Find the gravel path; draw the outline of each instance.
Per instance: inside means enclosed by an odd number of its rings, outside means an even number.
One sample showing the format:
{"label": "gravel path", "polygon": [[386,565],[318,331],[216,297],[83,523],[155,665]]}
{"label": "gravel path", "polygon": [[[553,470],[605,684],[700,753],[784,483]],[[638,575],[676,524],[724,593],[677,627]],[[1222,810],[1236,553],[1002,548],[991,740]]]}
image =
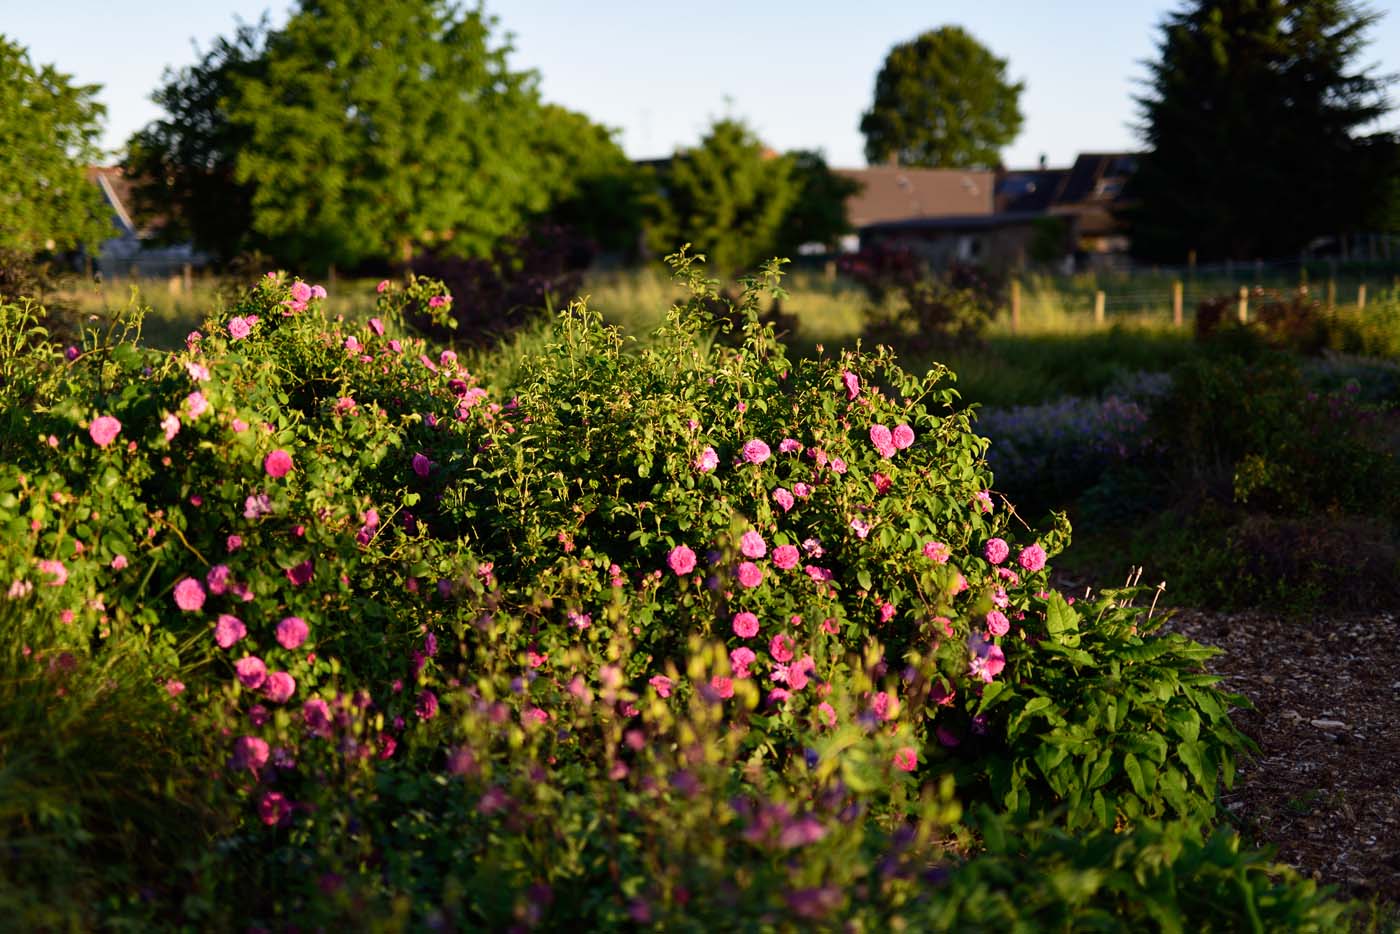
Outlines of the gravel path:
{"label": "gravel path", "polygon": [[1260,746],[1259,756],[1242,764],[1234,788],[1222,794],[1223,803],[1247,839],[1276,848],[1278,858],[1325,884],[1337,885],[1339,895],[1400,905],[1400,619],[1390,611],[1366,615],[1290,617],[1264,612],[1225,613],[1181,609],[1164,627],[1226,651],[1208,665],[1224,678],[1223,687],[1250,698],[1255,709],[1235,712],[1236,724]]}

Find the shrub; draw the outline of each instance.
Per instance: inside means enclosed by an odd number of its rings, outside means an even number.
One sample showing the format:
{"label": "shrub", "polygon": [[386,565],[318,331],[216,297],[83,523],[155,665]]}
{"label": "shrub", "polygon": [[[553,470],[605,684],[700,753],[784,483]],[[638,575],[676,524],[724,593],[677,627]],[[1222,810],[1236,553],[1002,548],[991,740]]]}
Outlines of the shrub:
{"label": "shrub", "polygon": [[489,346],[512,333],[548,319],[552,309],[560,306],[579,291],[583,272],[593,260],[597,247],[560,226],[543,222],[521,236],[502,240],[488,257],[464,258],[446,253],[419,255],[410,265],[415,274],[444,282],[447,294],[453,297],[452,328],[437,324],[425,315],[411,316],[409,323],[433,338],[474,346]]}
{"label": "shrub", "polygon": [[842,258],[841,270],[867,290],[872,302],[866,313],[866,334],[872,342],[885,343],[914,354],[978,340],[999,307],[1000,286],[980,271],[964,264],[954,264],[942,275],[931,274],[925,261],[909,248],[878,245]]}
{"label": "shrub", "polygon": [[[385,285],[376,317],[360,325],[327,319],[317,287],[274,274],[168,355],[89,333],[73,361],[37,341],[3,355],[8,425],[0,468],[3,608],[48,633],[43,652],[68,651],[78,671],[111,672],[129,696],[86,741],[89,759],[128,718],[171,710],[142,724],[141,751],[161,742],[168,785],[151,785],[147,763],[126,763],[142,801],[116,810],[164,859],[177,820],[189,830],[183,857],[156,878],[139,861],[126,873],[85,872],[92,895],[65,924],[199,926],[235,912],[248,925],[469,927],[836,924],[886,928],[946,914],[977,919],[980,851],[1091,866],[1114,829],[1149,834],[1159,819],[1175,824],[1160,866],[1190,871],[1242,741],[1224,714],[1234,699],[1197,671],[1206,649],[1152,632],[1151,614],[1118,593],[1074,607],[1050,585],[1048,562],[1069,540],[1065,521],[1020,537],[991,484],[968,414],[955,410],[947,371],[905,374],[888,351],[792,362],[756,313],[762,289],[777,286],[777,264],[744,288],[742,347],[711,343],[713,288],[690,257],[674,260],[693,297],[672,310],[656,341],[640,352],[580,304],[560,314],[546,352],[525,358],[513,397],[493,398],[455,356],[397,331],[407,313],[449,313],[440,282]],[[1287,918],[1331,910],[1309,890],[1271,890],[1250,857],[1231,854],[1198,883],[1239,912],[1267,894]],[[963,810],[983,804],[1041,828],[1006,849]],[[26,705],[23,731],[82,718],[88,707]],[[55,798],[88,801],[82,779],[44,765]],[[1068,855],[1040,848],[1058,826],[1097,841]],[[79,805],[62,844],[81,861],[81,830],[104,827]],[[40,824],[42,805],[13,794],[11,827]],[[1106,882],[1093,904],[1116,913],[1132,896]],[[3,762],[15,761],[18,738],[1,733]],[[1222,892],[1212,880],[1229,870],[1242,884]]]}

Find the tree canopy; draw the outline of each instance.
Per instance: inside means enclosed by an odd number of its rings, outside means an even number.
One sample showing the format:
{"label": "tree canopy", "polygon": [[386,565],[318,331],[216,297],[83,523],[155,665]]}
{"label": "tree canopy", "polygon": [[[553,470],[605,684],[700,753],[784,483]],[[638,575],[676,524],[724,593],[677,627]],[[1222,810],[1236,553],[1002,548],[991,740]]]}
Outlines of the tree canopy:
{"label": "tree canopy", "polygon": [[[220,39],[196,66],[171,74],[155,98],[168,114],[133,137],[128,162],[134,173],[158,178],[144,193],[168,204],[185,232],[225,257],[255,247],[290,262],[352,265],[363,261],[404,260],[424,250],[481,256],[540,217],[556,213],[579,219],[611,216],[586,209],[603,201],[636,229],[635,191],[627,197],[632,169],[610,133],[580,115],[541,103],[535,73],[509,67],[510,46],[493,38],[494,19],[446,0],[301,0],[283,28],[241,27],[231,39]],[[596,220],[594,233],[628,240]]]}
{"label": "tree canopy", "polygon": [[1193,0],[1161,23],[1157,60],[1150,62],[1146,93],[1139,97],[1142,135],[1147,145],[1128,193],[1137,204],[1130,213],[1135,251],[1145,258],[1179,262],[1192,249],[1203,259],[1289,256],[1319,236],[1355,231],[1365,225],[1396,166],[1393,141],[1383,135],[1363,136],[1361,131],[1387,112],[1384,90],[1389,81],[1358,62],[1377,14],[1345,0]]}
{"label": "tree canopy", "polygon": [[229,259],[248,247],[252,221],[254,184],[235,180],[237,156],[252,142],[249,130],[230,121],[227,103],[238,79],[260,75],[264,68],[262,53],[268,30],[266,19],[257,24],[240,24],[231,38],[219,37],[195,65],[165,72],[164,83],[151,97],[168,115],[147,125],[129,140],[123,167],[135,184],[136,204],[141,211],[160,214],[166,219],[159,236],[171,240],[192,240],[218,257]]}
{"label": "tree canopy", "polygon": [[72,84],[71,76],[58,72],[51,64],[35,68],[26,49],[0,34],[0,140],[4,141],[0,148],[0,248],[29,253],[91,247],[113,233],[109,214],[98,189],[87,177],[87,167],[98,163],[101,153],[96,143],[105,109],[95,98],[98,86]]}
{"label": "tree canopy", "polygon": [[744,122],[728,118],[715,121],[697,147],[676,154],[661,180],[661,189],[652,202],[654,220],[649,232],[652,248],[662,253],[685,241],[693,244],[696,252],[705,253],[713,269],[725,275],[752,268],[775,252],[784,220],[799,194],[792,158],[770,151]]}
{"label": "tree canopy", "polygon": [[1007,60],[998,58],[961,27],[945,25],[892,48],[877,77],[872,108],[862,116],[860,128],[866,139],[865,156],[872,165],[894,160],[902,166],[962,168],[998,164],[1000,151],[1018,136],[1023,120],[1018,101],[1025,84],[1007,80]]}
{"label": "tree canopy", "polygon": [[845,205],[846,199],[858,193],[862,187],[861,183],[832,171],[820,151],[798,150],[788,154],[793,166],[792,174],[797,190],[793,203],[786,213],[778,235],[779,252],[794,253],[800,245],[812,243],[822,244],[829,251],[835,250],[841,237],[853,230]]}

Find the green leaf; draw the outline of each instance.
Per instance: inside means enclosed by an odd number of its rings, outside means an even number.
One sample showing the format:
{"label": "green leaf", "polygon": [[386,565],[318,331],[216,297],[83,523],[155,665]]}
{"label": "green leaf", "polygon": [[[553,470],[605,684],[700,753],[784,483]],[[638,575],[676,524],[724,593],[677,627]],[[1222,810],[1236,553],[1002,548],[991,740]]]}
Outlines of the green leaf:
{"label": "green leaf", "polygon": [[1146,798],[1147,794],[1141,766],[1137,758],[1133,753],[1129,752],[1124,757],[1123,768],[1134,791],[1139,797]]}
{"label": "green leaf", "polygon": [[1080,640],[1079,633],[1079,614],[1069,606],[1062,595],[1057,592],[1053,592],[1047,602],[1046,625],[1050,638],[1066,646],[1077,646]]}

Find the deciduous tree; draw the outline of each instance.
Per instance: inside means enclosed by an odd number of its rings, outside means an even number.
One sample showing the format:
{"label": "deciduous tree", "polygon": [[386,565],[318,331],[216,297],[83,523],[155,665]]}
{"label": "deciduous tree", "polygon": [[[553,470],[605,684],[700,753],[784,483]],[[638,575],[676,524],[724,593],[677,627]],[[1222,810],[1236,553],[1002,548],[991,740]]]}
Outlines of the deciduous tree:
{"label": "deciduous tree", "polygon": [[0,248],[26,253],[61,251],[84,246],[92,247],[113,232],[108,211],[96,186],[87,178],[86,168],[99,162],[101,153],[96,143],[105,109],[96,99],[98,86],[73,84],[70,76],[59,72],[51,65],[33,66],[27,49],[0,34]]}
{"label": "deciduous tree", "polygon": [[871,165],[895,160],[899,165],[958,168],[996,165],[1000,150],[1017,138],[1023,120],[1018,101],[1025,84],[1007,79],[1007,61],[997,57],[960,26],[943,26],[892,48],[877,78],[872,108],[863,115],[860,127],[866,138],[865,154]]}

